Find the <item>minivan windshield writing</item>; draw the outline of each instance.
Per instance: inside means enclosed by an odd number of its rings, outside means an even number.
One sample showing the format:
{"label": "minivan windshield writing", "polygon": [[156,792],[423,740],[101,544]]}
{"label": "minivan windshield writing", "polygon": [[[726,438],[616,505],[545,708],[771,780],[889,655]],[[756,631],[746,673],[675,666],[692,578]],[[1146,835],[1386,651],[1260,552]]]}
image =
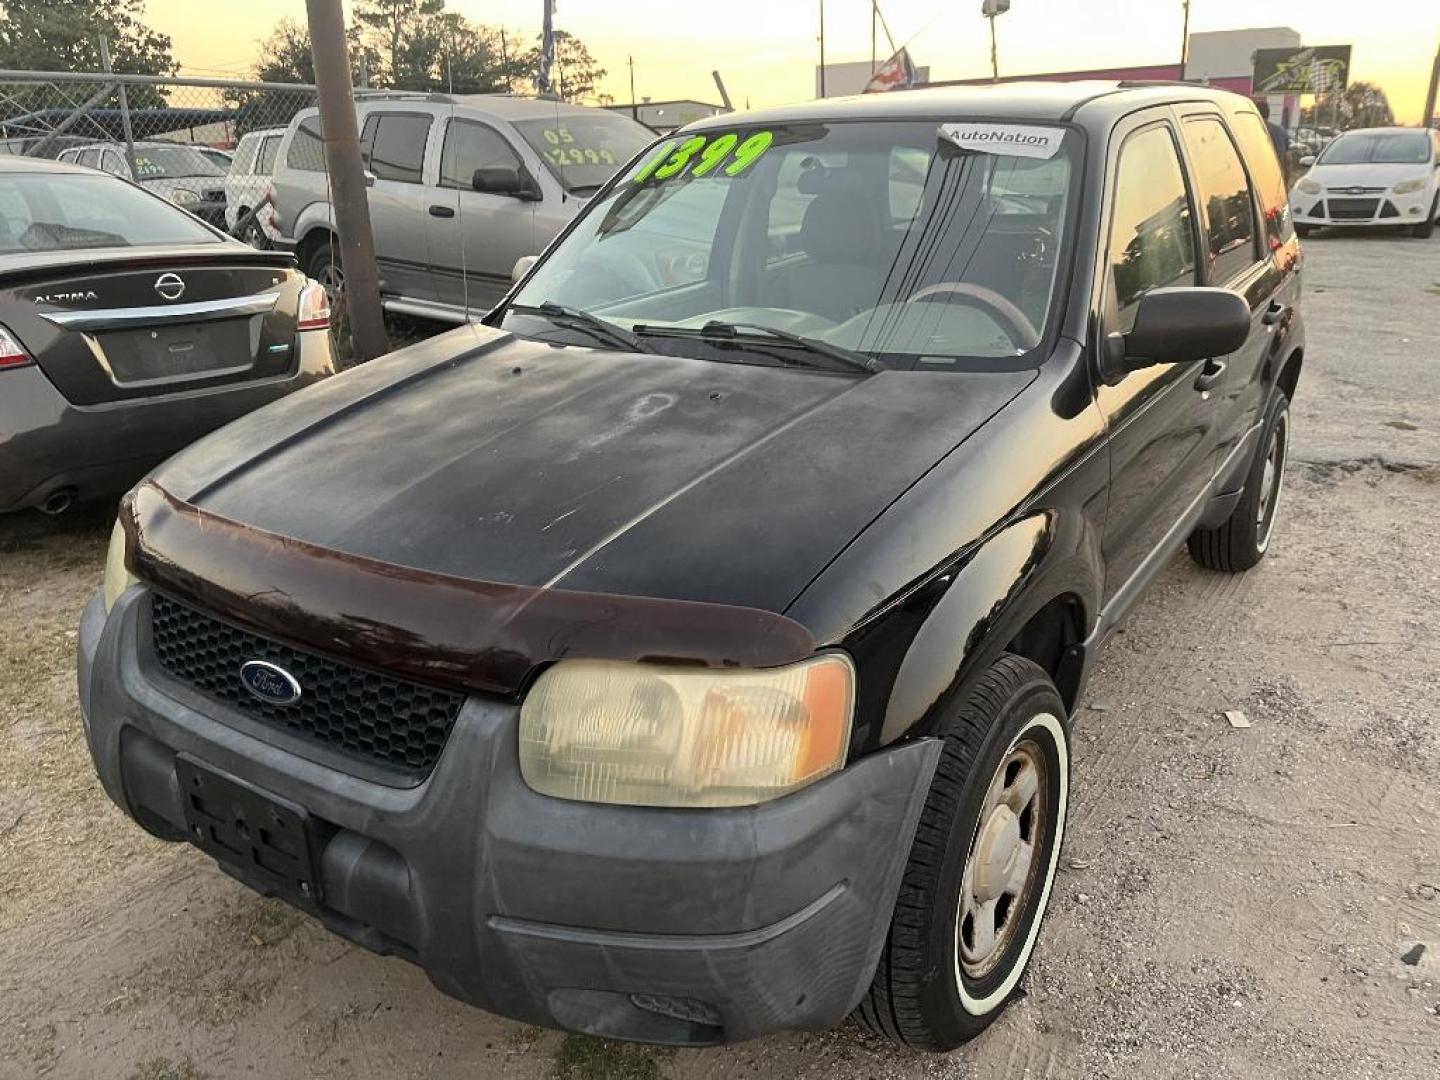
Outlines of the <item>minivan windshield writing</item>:
{"label": "minivan windshield writing", "polygon": [[1431,138],[1427,132],[1354,132],[1343,134],[1328,144],[1316,163],[1328,165],[1370,163],[1405,164],[1424,164],[1430,160]]}
{"label": "minivan windshield writing", "polygon": [[886,367],[927,370],[962,367],[967,359],[1016,364],[1038,346],[1052,317],[1061,249],[1070,227],[1079,135],[1059,127],[893,121],[798,124],[683,134],[659,143],[594,203],[514,298],[522,312],[505,310],[504,325],[521,333],[556,336],[537,312],[546,303],[586,312],[639,335],[664,352],[682,351],[686,340],[755,351],[759,359],[797,347],[774,330],[860,356]]}

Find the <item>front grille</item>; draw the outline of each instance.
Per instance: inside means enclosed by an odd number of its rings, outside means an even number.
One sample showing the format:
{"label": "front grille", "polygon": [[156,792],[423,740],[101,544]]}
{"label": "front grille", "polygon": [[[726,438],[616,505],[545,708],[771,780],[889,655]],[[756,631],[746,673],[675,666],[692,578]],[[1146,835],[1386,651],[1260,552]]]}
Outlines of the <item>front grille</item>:
{"label": "front grille", "polygon": [[[175,678],[267,725],[359,758],[413,774],[429,773],[443,748],[463,702],[462,696],[373,673],[263,638],[158,594],[152,602],[152,642],[158,663]],[[255,697],[240,680],[239,669],[248,660],[264,660],[284,668],[300,683],[301,695],[293,705],[275,705]]]}
{"label": "front grille", "polygon": [[1379,199],[1332,198],[1328,198],[1329,217],[1334,220],[1353,219],[1370,219],[1375,217],[1379,204]]}

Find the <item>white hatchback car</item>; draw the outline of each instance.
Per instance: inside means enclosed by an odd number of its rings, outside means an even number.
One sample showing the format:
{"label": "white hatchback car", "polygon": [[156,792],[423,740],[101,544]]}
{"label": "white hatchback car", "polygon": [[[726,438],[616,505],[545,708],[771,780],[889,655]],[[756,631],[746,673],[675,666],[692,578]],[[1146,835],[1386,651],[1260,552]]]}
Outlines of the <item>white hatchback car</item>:
{"label": "white hatchback car", "polygon": [[1351,130],[1338,136],[1315,158],[1301,158],[1301,164],[1312,166],[1295,184],[1291,193],[1292,213],[1297,232],[1302,238],[1315,228],[1335,226],[1404,226],[1419,238],[1432,236],[1440,209],[1440,132],[1411,128],[1395,127]]}

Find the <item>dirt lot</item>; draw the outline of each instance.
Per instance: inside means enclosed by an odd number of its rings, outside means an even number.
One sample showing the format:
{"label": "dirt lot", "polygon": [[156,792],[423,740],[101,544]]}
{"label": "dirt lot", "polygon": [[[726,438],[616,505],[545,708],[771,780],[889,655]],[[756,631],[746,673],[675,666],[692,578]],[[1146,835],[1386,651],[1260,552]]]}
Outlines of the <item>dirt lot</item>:
{"label": "dirt lot", "polygon": [[[1308,244],[1310,351],[1296,409],[1296,444],[1276,546],[1261,568],[1238,578],[1204,573],[1179,556],[1109,650],[1079,717],[1071,825],[1054,903],[1020,999],[980,1041],[946,1058],[902,1054],[853,1030],[782,1036],[724,1050],[664,1052],[548,1033],[502,1021],[446,1000],[411,966],[365,953],[282,906],[250,896],[194,850],[150,841],[109,803],[93,778],[75,704],[72,657],[77,613],[101,571],[108,520],[0,522],[0,1078],[462,1077],[609,1080],[818,1077],[827,1080],[926,1077],[1437,1077],[1440,1064],[1440,630],[1440,241],[1347,236]],[[1234,730],[1219,714],[1238,707],[1253,726]]]}

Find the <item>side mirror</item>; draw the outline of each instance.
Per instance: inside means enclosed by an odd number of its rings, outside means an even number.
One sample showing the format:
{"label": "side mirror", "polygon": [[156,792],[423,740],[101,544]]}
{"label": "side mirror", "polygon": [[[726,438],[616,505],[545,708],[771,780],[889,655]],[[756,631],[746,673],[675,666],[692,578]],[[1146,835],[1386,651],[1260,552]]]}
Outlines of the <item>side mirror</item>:
{"label": "side mirror", "polygon": [[1299,163],[1302,167],[1310,167],[1314,165],[1317,157],[1313,155],[1305,155],[1300,158]]}
{"label": "side mirror", "polygon": [[539,256],[532,254],[519,257],[514,264],[510,275],[512,283],[518,282],[527,274],[537,261]]}
{"label": "side mirror", "polygon": [[1251,331],[1250,307],[1240,295],[1226,289],[1211,287],[1173,287],[1152,289],[1140,298],[1134,326],[1128,334],[1112,333],[1107,336],[1102,363],[1104,380],[1112,386],[1128,373],[1160,364],[1186,363],[1233,353],[1244,345]]}
{"label": "side mirror", "polygon": [[538,183],[523,165],[512,167],[488,167],[475,170],[472,177],[472,188],[478,192],[508,196],[527,201],[540,201],[541,193]]}

